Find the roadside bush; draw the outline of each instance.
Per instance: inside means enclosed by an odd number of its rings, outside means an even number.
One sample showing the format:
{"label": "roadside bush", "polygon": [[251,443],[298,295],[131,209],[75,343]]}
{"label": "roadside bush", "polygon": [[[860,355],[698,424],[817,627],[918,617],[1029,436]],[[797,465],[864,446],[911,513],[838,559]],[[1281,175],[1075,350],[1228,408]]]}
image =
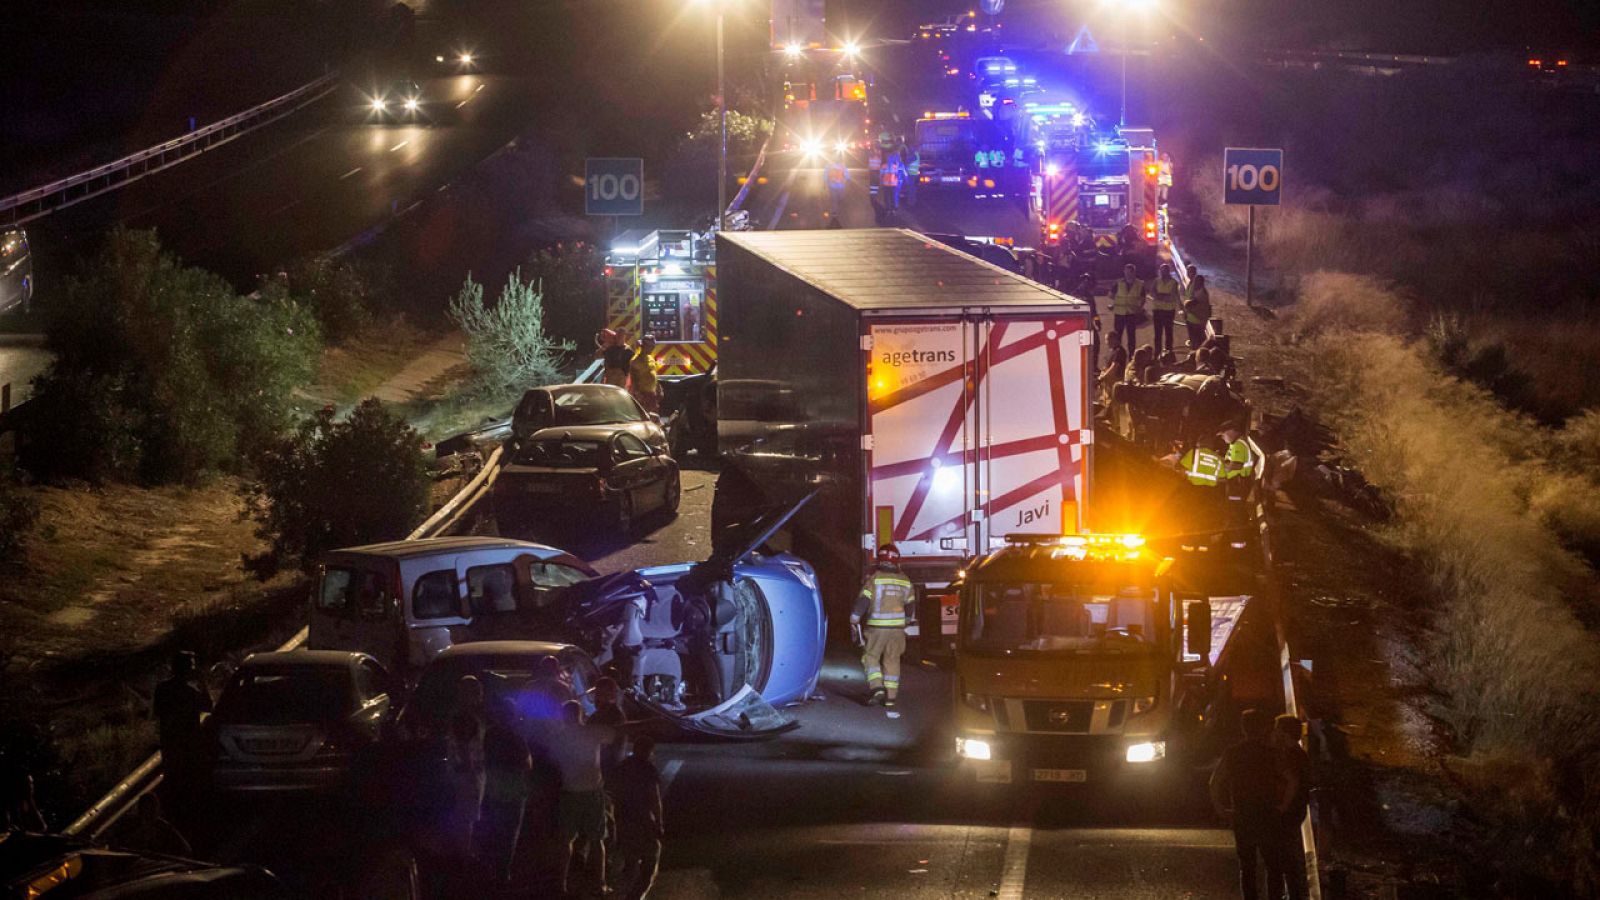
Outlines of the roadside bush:
{"label": "roadside bush", "polygon": [[374,397],[360,403],[345,421],[337,421],[332,407],[322,409],[257,457],[257,480],[244,488],[247,513],[258,525],[258,535],[270,545],[264,554],[244,560],[247,566],[263,579],[292,564],[308,570],[325,550],[401,538],[421,519],[428,505],[430,480],[419,437],[402,419],[388,413]]}
{"label": "roadside bush", "polygon": [[293,391],[312,379],[320,343],[315,319],[283,292],[267,291],[258,299],[240,296],[217,275],[184,265],[161,250],[154,232],[117,229],[79,275],[68,282],[47,323],[47,343],[55,358],[50,368],[36,381],[30,427],[19,443],[24,467],[43,478],[134,479],[148,483],[195,482],[213,471],[235,469],[243,456],[283,430],[289,420]]}
{"label": "roadside bush", "polygon": [[[663,165],[662,193],[675,200],[703,202],[709,197],[715,200],[720,146],[720,122],[717,109],[702,112],[694,128],[683,136]],[[730,178],[744,174],[752,164],[763,143],[774,129],[773,120],[730,109],[728,113],[728,160]]]}
{"label": "roadside bush", "polygon": [[37,517],[37,507],[31,498],[21,491],[14,472],[8,464],[0,463],[0,563],[10,562],[19,555]]}
{"label": "roadside bush", "polygon": [[[1481,785],[1496,802],[1497,822],[1507,834],[1548,835],[1536,843],[1514,841],[1501,866],[1537,869],[1587,897],[1600,891],[1600,871],[1589,851],[1600,831],[1600,764],[1600,645],[1580,620],[1577,589],[1593,584],[1594,572],[1564,547],[1559,530],[1594,528],[1593,516],[1558,501],[1581,485],[1553,478],[1534,424],[1503,410],[1486,391],[1441,372],[1419,345],[1357,326],[1317,337],[1308,344],[1343,445],[1364,474],[1395,498],[1398,522],[1387,534],[1423,566],[1437,594],[1431,674],[1446,695],[1458,749],[1467,762],[1511,756],[1531,761],[1517,770],[1539,774],[1540,784],[1518,784],[1505,773]],[[1568,799],[1557,817],[1518,801],[1517,797],[1554,795]],[[1306,296],[1313,309],[1336,301],[1312,292]],[[1596,496],[1592,484],[1582,494]]]}
{"label": "roadside bush", "polygon": [[497,300],[491,307],[483,301],[483,287],[468,277],[449,307],[449,317],[467,337],[467,357],[474,374],[475,388],[480,395],[510,399],[529,387],[559,381],[562,355],[574,349],[573,342],[554,340],[546,331],[544,297],[541,286],[522,280],[520,269],[510,275]]}
{"label": "roadside bush", "polygon": [[267,284],[269,289],[276,283],[279,290],[302,301],[315,315],[325,340],[332,344],[339,344],[361,333],[372,321],[372,304],[381,280],[371,269],[323,255],[296,261]]}
{"label": "roadside bush", "polygon": [[562,243],[536,251],[524,267],[529,281],[538,284],[543,295],[546,333],[553,339],[573,342],[578,346],[587,346],[593,335],[602,326],[605,317],[606,291],[604,279],[604,256],[594,244],[581,242]]}

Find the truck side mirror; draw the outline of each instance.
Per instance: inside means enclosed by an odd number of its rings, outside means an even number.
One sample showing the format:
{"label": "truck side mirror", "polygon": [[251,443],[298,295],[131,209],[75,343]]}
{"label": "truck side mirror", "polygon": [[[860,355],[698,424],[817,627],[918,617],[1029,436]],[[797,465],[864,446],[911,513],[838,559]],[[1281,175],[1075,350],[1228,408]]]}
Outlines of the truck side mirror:
{"label": "truck side mirror", "polygon": [[1200,656],[1203,664],[1209,665],[1211,652],[1212,620],[1211,608],[1208,600],[1198,600],[1186,604],[1186,645],[1188,654]]}

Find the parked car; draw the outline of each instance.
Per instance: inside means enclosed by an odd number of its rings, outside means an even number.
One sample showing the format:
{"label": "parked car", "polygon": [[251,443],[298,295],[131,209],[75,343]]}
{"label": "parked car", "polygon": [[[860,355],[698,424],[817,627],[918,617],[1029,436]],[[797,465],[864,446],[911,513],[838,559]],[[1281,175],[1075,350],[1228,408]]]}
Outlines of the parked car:
{"label": "parked car", "polygon": [[662,448],[644,443],[624,422],[605,425],[545,428],[512,445],[510,459],[503,461],[492,490],[496,520],[504,526],[520,524],[538,515],[548,522],[564,525],[580,520],[609,524],[618,534],[629,534],[638,519],[653,514],[676,515],[681,497],[681,481],[678,465]]}
{"label": "parked car", "polygon": [[[509,699],[535,730],[543,724],[555,725],[561,700],[577,699],[588,713],[595,710],[589,692],[599,677],[599,668],[589,654],[579,647],[557,642],[533,640],[494,640],[457,644],[438,653],[424,669],[400,717],[400,731],[412,739],[442,736],[454,716],[459,695],[457,684],[464,677],[473,676],[482,683],[488,704]],[[543,684],[536,674],[541,660],[549,655],[558,659],[563,672],[562,685]]]}
{"label": "parked car", "polygon": [[421,86],[411,79],[398,79],[367,97],[368,121],[384,124],[400,124],[424,121],[428,118],[429,109]]}
{"label": "parked car", "polygon": [[286,900],[294,895],[266,869],[249,865],[220,865],[180,858],[113,849],[61,835],[12,831],[0,834],[0,897],[58,900],[187,900],[200,897],[234,900]]}
{"label": "parked car", "polygon": [[0,230],[0,315],[17,309],[25,313],[30,310],[34,287],[31,254],[26,231],[19,227]]}
{"label": "parked car", "polygon": [[307,646],[311,648],[365,652],[398,672],[415,672],[450,644],[497,632],[485,616],[544,605],[552,591],[597,575],[584,561],[564,551],[540,544],[492,537],[443,537],[360,546],[325,553],[320,562],[320,579],[311,614]]}
{"label": "parked car", "polygon": [[526,391],[513,412],[511,441],[523,441],[542,429],[554,427],[597,426],[619,426],[650,446],[668,454],[670,450],[660,417],[646,412],[626,390],[611,385],[597,384],[572,384],[536,388]]}
{"label": "parked car", "polygon": [[214,786],[221,791],[313,791],[339,788],[347,784],[355,756],[380,738],[380,730],[398,703],[392,692],[399,686],[376,660],[366,654],[335,651],[291,651],[253,654],[245,659],[223,690],[207,726],[217,747],[211,768]]}

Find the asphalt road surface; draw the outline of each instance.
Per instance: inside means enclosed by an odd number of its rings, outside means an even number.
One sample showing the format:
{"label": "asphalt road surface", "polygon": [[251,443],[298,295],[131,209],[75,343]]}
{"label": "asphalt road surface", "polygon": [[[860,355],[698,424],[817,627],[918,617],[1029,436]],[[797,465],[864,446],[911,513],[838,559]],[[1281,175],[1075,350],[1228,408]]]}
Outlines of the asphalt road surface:
{"label": "asphalt road surface", "polygon": [[[1178,778],[1176,787],[1083,786],[1044,794],[978,784],[955,766],[953,734],[949,730],[950,674],[929,662],[908,668],[899,718],[862,704],[867,690],[853,649],[835,646],[829,653],[818,698],[790,710],[802,727],[766,744],[736,745],[689,741],[662,745],[658,761],[670,782],[667,798],[668,841],[654,898],[1028,897],[1158,898],[1231,896],[1238,887],[1231,833],[1219,827],[1203,798],[1203,772]],[[683,472],[684,495],[678,518],[646,524],[635,542],[600,533],[553,536],[510,528],[498,533],[560,542],[605,572],[703,558],[710,552],[709,513],[716,473],[692,469]],[[495,522],[483,521],[479,530],[495,532]]]}

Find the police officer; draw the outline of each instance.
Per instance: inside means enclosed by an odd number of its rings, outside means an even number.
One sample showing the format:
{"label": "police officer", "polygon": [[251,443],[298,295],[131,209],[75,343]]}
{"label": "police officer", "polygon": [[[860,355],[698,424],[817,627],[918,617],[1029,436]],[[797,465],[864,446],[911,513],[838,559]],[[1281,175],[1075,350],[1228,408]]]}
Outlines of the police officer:
{"label": "police officer", "polygon": [[1165,350],[1174,350],[1173,338],[1175,318],[1180,306],[1181,286],[1174,277],[1172,266],[1164,263],[1160,266],[1159,273],[1152,290],[1152,315],[1154,335],[1153,342],[1155,351],[1158,356]]}
{"label": "police officer", "polygon": [[1122,340],[1123,345],[1131,349],[1138,346],[1137,335],[1137,317],[1143,312],[1146,295],[1145,285],[1136,275],[1136,268],[1131,262],[1123,266],[1123,278],[1115,283],[1111,292],[1114,336],[1121,338],[1126,331],[1126,338]]}
{"label": "police officer", "polygon": [[864,644],[862,660],[870,693],[868,704],[895,707],[900,678],[900,661],[906,647],[906,629],[909,608],[915,603],[915,588],[899,567],[900,553],[893,544],[886,544],[877,549],[875,570],[864,581],[850,617],[852,629],[863,629],[860,642]]}

